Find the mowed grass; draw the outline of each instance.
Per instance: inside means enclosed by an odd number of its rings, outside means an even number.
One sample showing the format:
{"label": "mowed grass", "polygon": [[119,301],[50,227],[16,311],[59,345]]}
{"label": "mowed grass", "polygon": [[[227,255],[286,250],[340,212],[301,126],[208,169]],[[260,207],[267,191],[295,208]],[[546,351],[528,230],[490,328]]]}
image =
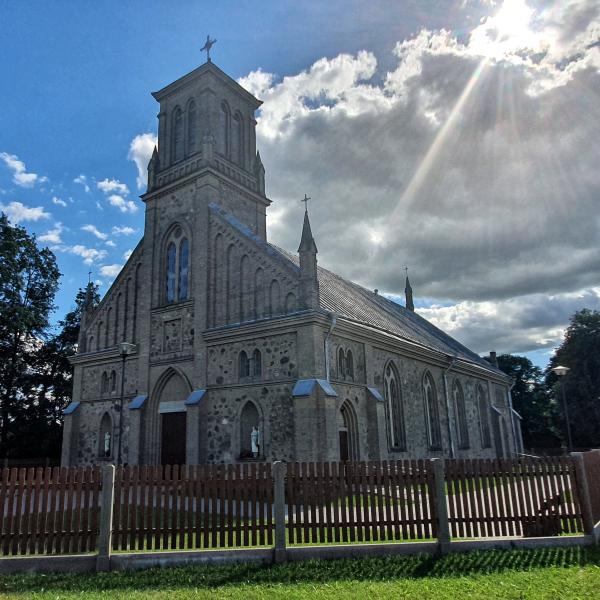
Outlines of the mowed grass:
{"label": "mowed grass", "polygon": [[425,555],[354,560],[316,561],[262,567],[254,565],[192,566],[132,572],[118,572],[90,575],[25,575],[0,577],[0,597],[8,599],[128,599],[137,600],[205,598],[247,599],[266,598],[309,599],[333,598],[454,599],[595,599],[600,597],[600,548],[565,548],[528,551],[492,551],[434,557]]}

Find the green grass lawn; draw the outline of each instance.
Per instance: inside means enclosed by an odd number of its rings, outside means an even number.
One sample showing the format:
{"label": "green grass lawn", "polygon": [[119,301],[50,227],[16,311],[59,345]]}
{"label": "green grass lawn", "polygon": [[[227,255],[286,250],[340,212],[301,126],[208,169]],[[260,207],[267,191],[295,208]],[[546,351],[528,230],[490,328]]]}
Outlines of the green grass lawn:
{"label": "green grass lawn", "polygon": [[264,567],[249,565],[168,568],[134,572],[120,572],[92,575],[25,575],[0,577],[0,597],[4,599],[125,599],[138,600],[204,598],[253,599],[257,598],[316,599],[324,598],[439,599],[545,599],[550,600],[573,599],[595,599],[600,597],[600,548],[565,548],[529,551],[492,551],[434,557],[425,555],[357,560],[316,561]]}

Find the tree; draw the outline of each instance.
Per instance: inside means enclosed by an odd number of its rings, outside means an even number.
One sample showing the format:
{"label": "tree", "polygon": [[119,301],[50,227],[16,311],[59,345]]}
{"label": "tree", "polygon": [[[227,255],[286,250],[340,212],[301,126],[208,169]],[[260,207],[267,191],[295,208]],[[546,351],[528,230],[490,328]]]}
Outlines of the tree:
{"label": "tree", "polygon": [[31,400],[31,375],[36,353],[42,344],[49,327],[49,316],[54,307],[54,299],[60,275],[54,255],[49,249],[38,247],[34,236],[30,236],[24,228],[11,225],[5,215],[1,213],[0,218],[0,455],[6,456],[14,442],[14,437]]}
{"label": "tree", "polygon": [[526,357],[507,354],[497,356],[498,368],[515,380],[511,392],[514,410],[522,417],[521,425],[524,447],[529,448],[552,448],[560,446],[560,430],[558,424],[558,413],[556,401],[547,391],[542,370],[536,366]]}
{"label": "tree", "polygon": [[[575,313],[571,318],[562,343],[552,358],[546,373],[546,385],[560,404],[560,384],[564,385],[569,411],[574,447],[600,447],[600,311],[584,309]],[[550,370],[559,365],[569,367],[569,372],[560,379]]]}

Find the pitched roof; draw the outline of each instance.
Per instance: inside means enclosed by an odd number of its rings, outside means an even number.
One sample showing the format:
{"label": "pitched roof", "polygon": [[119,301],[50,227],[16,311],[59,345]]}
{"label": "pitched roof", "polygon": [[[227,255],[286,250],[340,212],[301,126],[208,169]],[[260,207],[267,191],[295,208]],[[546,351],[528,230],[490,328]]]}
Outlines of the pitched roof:
{"label": "pitched roof", "polygon": [[[318,276],[321,307],[341,317],[379,329],[428,348],[480,366],[497,374],[501,372],[492,365],[422,317],[382,295],[377,294],[353,282],[349,281],[318,265]],[[274,248],[295,264],[299,264],[297,256],[270,244]]]}

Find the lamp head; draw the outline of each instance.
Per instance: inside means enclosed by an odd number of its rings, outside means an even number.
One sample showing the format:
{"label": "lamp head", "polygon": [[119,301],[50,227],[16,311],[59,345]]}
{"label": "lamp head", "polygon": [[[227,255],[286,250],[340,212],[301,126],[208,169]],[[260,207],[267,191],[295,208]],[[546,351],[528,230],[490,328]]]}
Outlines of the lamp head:
{"label": "lamp head", "polygon": [[127,356],[131,354],[135,351],[136,347],[136,345],[131,343],[125,342],[121,342],[119,346],[120,351],[120,355],[123,357]]}
{"label": "lamp head", "polygon": [[566,375],[570,370],[570,369],[571,368],[559,365],[555,367],[550,370],[555,373],[557,376],[561,377]]}

